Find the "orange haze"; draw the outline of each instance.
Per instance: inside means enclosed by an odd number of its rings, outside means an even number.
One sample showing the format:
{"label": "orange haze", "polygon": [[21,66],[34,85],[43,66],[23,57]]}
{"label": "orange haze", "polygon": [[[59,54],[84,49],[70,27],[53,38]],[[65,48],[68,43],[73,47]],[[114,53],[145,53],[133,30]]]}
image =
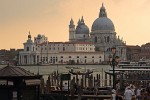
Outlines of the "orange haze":
{"label": "orange haze", "polygon": [[150,24],[149,26],[150,20],[150,1],[148,0],[1,0],[0,3],[0,39],[0,49],[21,48],[23,48],[23,43],[26,41],[29,30],[31,32],[32,38],[36,36],[40,33],[41,34],[45,34],[43,35],[47,36],[49,41],[68,41],[68,27],[70,19],[73,18],[76,26],[77,22],[81,16],[84,16],[85,22],[86,24],[89,28],[91,31],[91,26],[94,21],[98,16],[101,5],[103,2],[106,9],[108,17],[113,21],[117,34],[118,35],[129,45],[141,45],[150,42]]}

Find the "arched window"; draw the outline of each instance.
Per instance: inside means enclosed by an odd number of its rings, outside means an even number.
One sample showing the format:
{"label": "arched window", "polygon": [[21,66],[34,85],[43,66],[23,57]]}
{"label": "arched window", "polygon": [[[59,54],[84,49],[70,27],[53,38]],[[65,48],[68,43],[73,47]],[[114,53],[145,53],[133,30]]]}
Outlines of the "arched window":
{"label": "arched window", "polygon": [[101,63],[101,59],[100,58],[99,63]]}
{"label": "arched window", "polygon": [[61,63],[63,63],[63,60],[61,60]]}
{"label": "arched window", "polygon": [[105,42],[107,42],[107,38],[105,36],[104,38]]}
{"label": "arched window", "polygon": [[82,36],[85,38],[85,35]]}
{"label": "arched window", "polygon": [[25,48],[28,50],[26,51],[29,51],[29,47]]}
{"label": "arched window", "polygon": [[65,47],[63,47],[63,51],[65,51]]}
{"label": "arched window", "polygon": [[92,61],[93,65],[94,63],[94,58]]}
{"label": "arched window", "polygon": [[94,41],[96,44],[97,40],[97,37],[95,37]]}
{"label": "arched window", "polygon": [[107,42],[109,42],[109,36],[107,36]]}
{"label": "arched window", "polygon": [[86,64],[87,61],[85,59],[84,63]]}
{"label": "arched window", "polygon": [[77,58],[77,64],[79,64],[79,60]]}

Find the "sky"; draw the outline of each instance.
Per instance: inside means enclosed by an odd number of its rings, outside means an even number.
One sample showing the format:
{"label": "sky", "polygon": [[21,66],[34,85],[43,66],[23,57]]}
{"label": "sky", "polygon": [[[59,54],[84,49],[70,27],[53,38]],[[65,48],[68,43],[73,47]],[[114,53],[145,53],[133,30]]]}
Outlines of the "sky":
{"label": "sky", "polygon": [[26,42],[29,30],[32,36],[32,39],[39,34],[45,35],[51,43],[52,42],[61,42],[68,41],[69,35],[69,27],[68,27],[71,17],[74,21],[74,22],[76,26],[78,21],[83,15],[85,23],[89,28],[91,31],[91,27],[94,21],[98,18],[101,5],[102,5],[103,2],[107,12],[107,17],[111,19],[114,24],[117,35],[125,41],[127,45],[137,45],[141,46],[143,44],[150,42],[150,0],[0,0],[0,49],[7,49],[14,48],[19,49],[23,48],[23,43]]}

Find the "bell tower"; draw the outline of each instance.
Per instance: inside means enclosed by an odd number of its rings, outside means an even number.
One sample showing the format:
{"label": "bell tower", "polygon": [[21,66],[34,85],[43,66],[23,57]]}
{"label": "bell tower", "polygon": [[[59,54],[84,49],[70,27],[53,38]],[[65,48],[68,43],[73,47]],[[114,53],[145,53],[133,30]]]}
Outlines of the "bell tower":
{"label": "bell tower", "polygon": [[75,27],[73,19],[71,17],[69,28],[69,39],[70,43],[72,41],[74,41],[75,37]]}

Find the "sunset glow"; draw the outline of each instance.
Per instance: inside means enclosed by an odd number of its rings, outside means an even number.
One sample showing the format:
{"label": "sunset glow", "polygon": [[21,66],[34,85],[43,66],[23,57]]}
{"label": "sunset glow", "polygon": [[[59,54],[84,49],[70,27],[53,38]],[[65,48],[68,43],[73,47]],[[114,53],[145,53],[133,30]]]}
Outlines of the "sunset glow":
{"label": "sunset glow", "polygon": [[68,41],[69,35],[69,31],[68,27],[71,17],[74,21],[76,26],[78,21],[83,15],[84,16],[85,22],[85,23],[91,31],[91,28],[92,24],[96,18],[98,18],[100,8],[103,2],[106,9],[108,18],[110,18],[113,22],[115,26],[115,30],[117,34],[118,35],[125,41],[127,45],[141,45],[150,42],[150,31],[149,27],[150,19],[150,1],[148,0],[1,0],[0,3],[0,39],[0,49],[21,48],[23,48],[23,44],[27,39],[27,38],[29,30],[32,36],[32,39],[39,34],[43,34],[48,37],[49,42],[50,41]]}

